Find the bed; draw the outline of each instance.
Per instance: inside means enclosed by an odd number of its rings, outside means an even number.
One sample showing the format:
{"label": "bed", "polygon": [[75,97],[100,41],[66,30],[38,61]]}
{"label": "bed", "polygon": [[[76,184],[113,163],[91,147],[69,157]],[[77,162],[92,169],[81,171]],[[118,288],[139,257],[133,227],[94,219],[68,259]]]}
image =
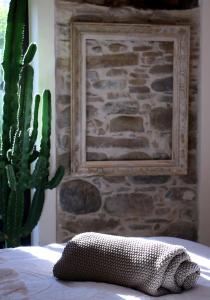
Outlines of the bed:
{"label": "bed", "polygon": [[[65,245],[63,244],[51,244],[43,247],[34,246],[30,247],[22,247],[11,249],[4,249],[0,250],[0,300],[42,300],[46,299],[57,300],[140,300],[153,299],[155,298],[138,291],[120,286],[105,283],[95,282],[67,282],[57,280],[53,277],[52,270],[53,266],[60,257]],[[181,245],[185,247],[190,255],[191,259],[199,265],[201,269],[201,275],[195,288],[180,294],[172,294],[159,297],[157,299],[172,300],[178,299],[181,300],[195,300],[206,299],[210,300],[210,248],[201,244],[177,238],[165,237],[152,237],[148,239],[161,241],[172,244]]]}

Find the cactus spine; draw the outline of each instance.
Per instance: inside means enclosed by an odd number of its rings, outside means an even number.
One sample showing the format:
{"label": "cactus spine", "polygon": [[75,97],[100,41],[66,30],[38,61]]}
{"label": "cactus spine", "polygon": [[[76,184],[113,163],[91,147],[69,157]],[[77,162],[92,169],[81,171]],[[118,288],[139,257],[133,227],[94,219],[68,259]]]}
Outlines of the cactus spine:
{"label": "cactus spine", "polygon": [[[22,51],[26,10],[27,10],[27,0],[11,0],[8,16],[6,33],[4,54],[2,66],[4,71],[4,81],[3,116],[2,133],[0,141],[0,218],[2,225],[2,229],[0,233],[0,241],[4,241],[6,247],[14,247],[20,245],[20,239],[28,235],[38,223],[43,207],[46,189],[53,189],[59,184],[64,174],[64,167],[59,167],[54,177],[49,181],[50,136],[51,132],[51,95],[49,91],[45,89],[42,99],[37,95],[33,104],[33,84],[34,70],[30,64],[36,52],[36,44],[31,44],[23,56]],[[23,218],[25,197],[24,196],[26,190],[33,189],[34,191],[27,218],[24,222]],[[38,120],[38,113],[41,100],[42,100],[42,132],[39,152],[36,148]]]}

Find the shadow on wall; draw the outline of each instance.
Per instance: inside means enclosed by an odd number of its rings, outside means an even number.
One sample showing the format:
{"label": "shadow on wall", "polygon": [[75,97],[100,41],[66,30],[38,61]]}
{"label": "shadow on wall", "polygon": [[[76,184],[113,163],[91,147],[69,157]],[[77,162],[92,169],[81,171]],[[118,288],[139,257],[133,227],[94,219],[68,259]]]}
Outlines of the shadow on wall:
{"label": "shadow on wall", "polygon": [[85,0],[82,2],[92,4],[117,7],[122,6],[131,6],[142,9],[170,9],[168,10],[175,9],[181,9],[179,10],[186,9],[190,9],[196,7],[198,7],[198,0],[148,0]]}

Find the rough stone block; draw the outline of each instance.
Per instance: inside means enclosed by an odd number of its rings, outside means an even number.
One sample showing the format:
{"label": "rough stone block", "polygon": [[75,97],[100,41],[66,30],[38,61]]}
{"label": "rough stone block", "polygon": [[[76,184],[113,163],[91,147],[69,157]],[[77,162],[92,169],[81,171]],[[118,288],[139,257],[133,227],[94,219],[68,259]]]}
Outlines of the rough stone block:
{"label": "rough stone block", "polygon": [[123,52],[127,50],[127,46],[123,44],[117,43],[113,43],[108,46],[110,47],[108,47],[110,51],[115,52]]}
{"label": "rough stone block", "polygon": [[105,211],[111,215],[114,216],[122,217],[126,217],[130,216],[131,217],[142,216],[146,217],[152,214],[153,213],[154,205],[152,197],[146,194],[140,193],[133,193],[129,194],[119,194],[108,197],[107,198],[105,202]]}
{"label": "rough stone block", "polygon": [[141,86],[143,87],[139,86],[130,86],[129,88],[129,92],[132,93],[136,93],[141,94],[148,93],[150,92],[150,88],[146,86]]}
{"label": "rough stone block", "polygon": [[173,78],[171,77],[166,77],[168,78],[158,79],[157,79],[152,82],[151,86],[154,91],[161,92],[172,92],[173,88]]}
{"label": "rough stone block", "polygon": [[104,107],[106,114],[136,114],[138,111],[139,110],[139,106],[138,102],[134,101],[124,101],[122,102],[110,102],[106,103]]}
{"label": "rough stone block", "polygon": [[[146,84],[146,80],[143,78],[136,78],[138,79],[129,80],[129,84],[137,86],[141,85],[145,85]],[[145,90],[145,87],[144,88]]]}
{"label": "rough stone block", "polygon": [[153,109],[152,108],[150,116],[151,124],[155,129],[160,130],[171,130],[172,128],[172,108],[168,108],[158,107]]}
{"label": "rough stone block", "polygon": [[126,81],[124,80],[100,80],[93,83],[93,87],[96,89],[115,89],[120,90],[125,88],[126,86]]}
{"label": "rough stone block", "polygon": [[138,138],[140,139],[122,138],[116,138],[91,136],[87,136],[87,137],[86,141],[88,146],[98,148],[107,148],[111,147],[118,148],[143,148],[148,147],[148,139],[144,137]]}
{"label": "rough stone block", "polygon": [[152,67],[151,68],[149,71],[151,74],[169,74],[173,73],[173,65],[171,64],[167,64],[163,65],[156,65]]}
{"label": "rough stone block", "polygon": [[128,73],[127,70],[120,68],[114,68],[116,69],[111,69],[108,71],[107,71],[106,75],[111,77],[114,76],[123,76],[127,74]]}
{"label": "rough stone block", "polygon": [[124,54],[118,54],[108,55],[110,54],[99,56],[88,56],[87,59],[87,69],[94,69],[100,68],[117,67],[128,66],[137,65],[138,63],[138,55],[134,53],[128,53]]}
{"label": "rough stone block", "polygon": [[196,195],[195,191],[186,187],[171,187],[167,193],[165,194],[165,198],[166,200],[175,201],[183,202],[185,200],[190,201],[194,201],[196,199]]}
{"label": "rough stone block", "polygon": [[90,231],[96,232],[100,231],[101,232],[105,232],[108,230],[115,229],[118,225],[119,227],[120,223],[119,219],[113,218],[109,218],[105,219],[104,217],[97,216],[99,217],[91,217],[87,218],[83,217],[75,218],[77,219],[73,220],[72,221],[70,217],[69,220],[64,221],[62,225],[62,228],[70,229],[74,234]]}
{"label": "rough stone block", "polygon": [[108,158],[106,154],[104,153],[91,152],[87,152],[87,155],[86,160],[89,161],[104,161],[108,160]]}
{"label": "rough stone block", "polygon": [[134,132],[144,132],[143,119],[140,117],[122,116],[118,116],[120,117],[113,118],[110,122],[110,131],[113,132],[129,131]]}
{"label": "rough stone block", "polygon": [[143,185],[146,184],[152,185],[157,184],[165,184],[169,181],[170,177],[171,176],[130,176],[129,179],[133,184]]}
{"label": "rough stone block", "polygon": [[60,205],[63,211],[65,211],[76,215],[83,214],[87,214],[93,212],[95,212],[99,210],[101,206],[101,198],[100,193],[96,187],[88,182],[80,180],[72,180],[71,182],[65,183],[61,186],[60,195]]}

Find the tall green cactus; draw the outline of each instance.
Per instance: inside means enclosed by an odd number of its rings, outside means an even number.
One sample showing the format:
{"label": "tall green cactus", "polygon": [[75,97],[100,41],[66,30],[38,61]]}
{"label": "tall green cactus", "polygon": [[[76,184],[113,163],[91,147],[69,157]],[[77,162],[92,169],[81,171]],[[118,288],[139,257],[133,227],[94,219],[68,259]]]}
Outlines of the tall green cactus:
{"label": "tall green cactus", "polygon": [[[41,98],[38,94],[33,102],[33,83],[34,71],[30,64],[36,52],[36,44],[31,44],[25,54],[22,54],[25,18],[27,11],[27,0],[11,0],[8,16],[5,43],[5,47],[3,60],[4,82],[3,114],[2,135],[0,141],[0,218],[2,225],[2,229],[0,232],[0,241],[4,241],[6,247],[14,247],[20,245],[21,238],[27,236],[38,223],[43,207],[45,196],[45,190],[55,188],[60,182],[64,174],[64,167],[58,168],[54,177],[49,181],[50,136],[51,132],[51,93],[47,90],[44,91],[42,99],[42,130],[40,146],[38,151],[36,146],[38,130],[38,114]],[[33,195],[26,221],[23,217],[25,204],[25,190],[32,189]]]}

